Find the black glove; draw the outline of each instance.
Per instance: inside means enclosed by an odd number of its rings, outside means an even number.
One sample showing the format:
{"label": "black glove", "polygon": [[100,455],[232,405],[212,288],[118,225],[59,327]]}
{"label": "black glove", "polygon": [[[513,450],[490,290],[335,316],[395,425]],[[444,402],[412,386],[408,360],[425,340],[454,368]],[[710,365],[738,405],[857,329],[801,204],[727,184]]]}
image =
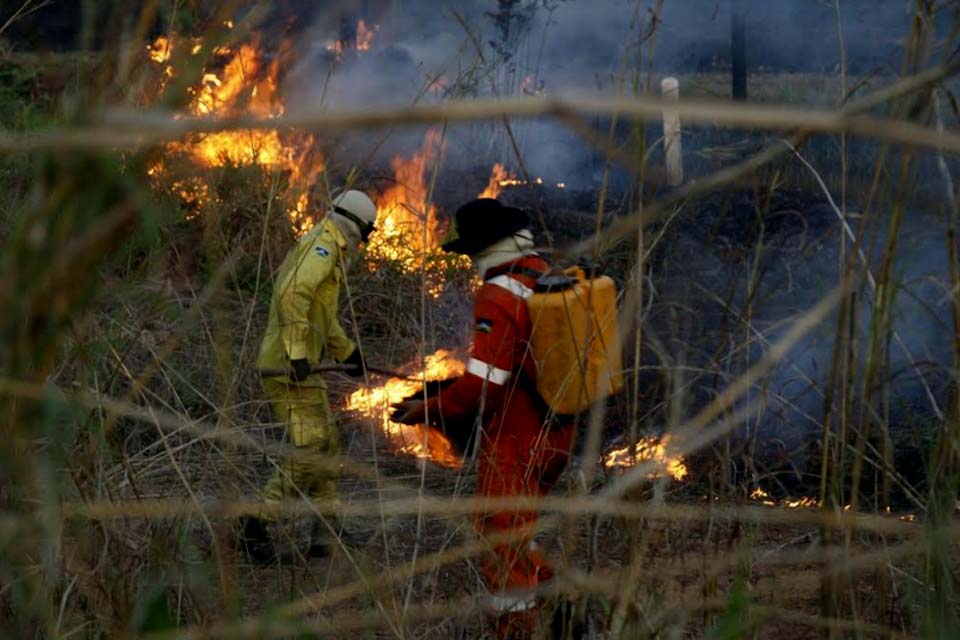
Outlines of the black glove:
{"label": "black glove", "polygon": [[426,410],[425,403],[421,400],[406,400],[401,402],[391,405],[392,410],[390,420],[397,423],[412,425],[423,424],[426,417]]}
{"label": "black glove", "polygon": [[290,360],[290,370],[289,377],[292,382],[301,382],[311,375],[311,366],[307,358],[303,358]]}
{"label": "black glove", "polygon": [[345,359],[343,360],[342,364],[351,366],[352,367],[345,372],[352,377],[359,378],[364,376],[366,368],[366,366],[359,348],[355,348],[353,352]]}

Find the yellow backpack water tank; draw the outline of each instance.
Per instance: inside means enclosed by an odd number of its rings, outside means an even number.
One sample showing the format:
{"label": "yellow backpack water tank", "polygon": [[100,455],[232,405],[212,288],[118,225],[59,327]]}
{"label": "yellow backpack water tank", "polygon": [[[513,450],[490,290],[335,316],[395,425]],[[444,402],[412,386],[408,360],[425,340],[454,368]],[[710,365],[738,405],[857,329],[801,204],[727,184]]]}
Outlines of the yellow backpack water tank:
{"label": "yellow backpack water tank", "polygon": [[572,269],[559,276],[546,276],[540,279],[535,293],[528,301],[532,327],[530,345],[537,368],[537,390],[552,411],[560,415],[578,414],[586,410],[594,403],[620,391],[623,386],[621,347],[619,335],[615,282],[606,276],[587,279],[581,269]]}

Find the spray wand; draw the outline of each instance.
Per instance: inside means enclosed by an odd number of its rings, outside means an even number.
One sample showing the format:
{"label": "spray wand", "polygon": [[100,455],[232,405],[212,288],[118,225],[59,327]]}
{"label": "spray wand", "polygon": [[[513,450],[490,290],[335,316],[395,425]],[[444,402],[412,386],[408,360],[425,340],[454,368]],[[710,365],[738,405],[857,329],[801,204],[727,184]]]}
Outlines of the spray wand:
{"label": "spray wand", "polygon": [[[311,365],[310,374],[337,372],[345,373],[356,372],[357,365],[351,365],[342,364],[338,365]],[[414,382],[423,382],[422,378],[411,377],[396,371],[388,369],[370,366],[365,366],[366,371],[373,374],[386,376]],[[266,368],[257,370],[261,378],[288,377],[291,371],[289,368]]]}

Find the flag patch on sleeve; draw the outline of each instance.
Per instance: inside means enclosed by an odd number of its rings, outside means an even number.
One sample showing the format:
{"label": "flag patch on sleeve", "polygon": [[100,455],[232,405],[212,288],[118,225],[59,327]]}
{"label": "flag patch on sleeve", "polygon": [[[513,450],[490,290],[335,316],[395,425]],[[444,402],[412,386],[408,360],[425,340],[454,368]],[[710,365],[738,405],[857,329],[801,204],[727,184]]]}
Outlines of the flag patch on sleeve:
{"label": "flag patch on sleeve", "polygon": [[476,324],[475,330],[480,333],[488,334],[492,333],[493,327],[493,321],[488,319],[478,318]]}

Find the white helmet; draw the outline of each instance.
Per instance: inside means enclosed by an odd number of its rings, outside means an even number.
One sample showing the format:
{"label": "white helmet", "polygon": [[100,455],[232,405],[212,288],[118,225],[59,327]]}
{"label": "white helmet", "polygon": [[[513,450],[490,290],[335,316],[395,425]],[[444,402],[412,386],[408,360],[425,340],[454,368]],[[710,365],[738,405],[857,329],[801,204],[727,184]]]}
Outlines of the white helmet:
{"label": "white helmet", "polygon": [[362,241],[366,242],[370,235],[375,229],[375,224],[377,216],[376,204],[365,193],[355,190],[349,190],[337,196],[332,202],[333,211],[345,217],[351,222],[356,225],[360,233]]}

